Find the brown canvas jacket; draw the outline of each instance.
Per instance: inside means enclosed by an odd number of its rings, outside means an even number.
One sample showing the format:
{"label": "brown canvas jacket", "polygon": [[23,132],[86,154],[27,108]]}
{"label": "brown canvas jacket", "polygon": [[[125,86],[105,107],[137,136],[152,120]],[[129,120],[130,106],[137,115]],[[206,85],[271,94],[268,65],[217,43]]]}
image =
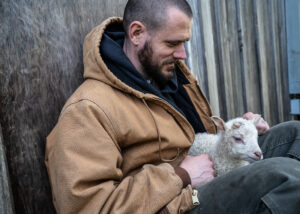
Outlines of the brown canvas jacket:
{"label": "brown canvas jacket", "polygon": [[[164,207],[166,212],[173,213],[183,213],[193,208],[190,185],[186,186],[175,171],[177,165],[184,159],[194,139],[194,131],[187,119],[168,103],[155,95],[142,93],[128,86],[122,82],[106,67],[99,53],[99,46],[104,29],[111,23],[121,22],[121,18],[110,18],[92,30],[85,39],[83,51],[84,59],[84,82],[69,99],[63,108],[57,124],[47,138],[45,162],[47,167],[51,184],[54,204],[57,212],[65,214],[72,213],[116,213],[120,214],[131,213],[156,213]],[[183,62],[179,62],[177,65],[191,83],[184,86],[192,101],[207,131],[215,134],[215,127],[210,120],[211,111],[207,101],[194,78]]]}

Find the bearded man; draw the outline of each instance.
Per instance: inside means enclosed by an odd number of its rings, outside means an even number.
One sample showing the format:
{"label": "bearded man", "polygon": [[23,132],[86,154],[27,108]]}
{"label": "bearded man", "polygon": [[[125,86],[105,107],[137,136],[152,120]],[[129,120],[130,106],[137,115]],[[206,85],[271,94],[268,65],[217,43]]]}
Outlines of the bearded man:
{"label": "bearded man", "polygon": [[[204,213],[295,213],[300,210],[300,181],[300,169],[299,162],[290,158],[270,158],[237,170],[215,179],[213,164],[207,155],[187,156],[188,151],[194,140],[195,132],[216,133],[216,127],[210,119],[212,113],[209,105],[197,83],[183,61],[186,57],[184,43],[191,38],[192,14],[191,8],[185,0],[146,0],[128,0],[124,14],[124,21],[120,18],[110,18],[94,29],[87,36],[84,43],[84,82],[68,100],[62,111],[57,124],[48,137],[46,149],[46,161],[52,188],[54,205],[58,213],[184,213],[189,212]],[[267,131],[260,143],[265,151],[265,157],[289,155],[296,159],[300,157],[291,153],[299,150],[299,124],[289,123],[285,125],[288,129],[279,128],[268,131],[268,125],[262,122],[258,128],[261,134]],[[279,130],[295,134],[287,140],[281,137],[281,143],[277,145]],[[244,116],[250,119],[255,115],[249,113]]]}

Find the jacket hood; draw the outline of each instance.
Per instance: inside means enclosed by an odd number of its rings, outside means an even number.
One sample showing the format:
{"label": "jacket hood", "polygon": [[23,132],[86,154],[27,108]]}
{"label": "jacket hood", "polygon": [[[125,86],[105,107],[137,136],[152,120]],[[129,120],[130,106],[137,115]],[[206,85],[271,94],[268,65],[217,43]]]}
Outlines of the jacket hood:
{"label": "jacket hood", "polygon": [[[125,33],[124,33],[122,25],[122,18],[117,17],[113,17],[106,20],[100,25],[96,27],[86,36],[83,49],[84,69],[84,79],[95,79],[103,82],[113,87],[134,95],[140,98],[144,98],[153,94],[159,97],[162,97],[161,91],[157,90],[153,85],[147,84],[147,80],[136,69],[132,64],[123,51],[122,47]],[[177,77],[175,72],[174,78],[170,82],[165,91],[169,92],[176,92],[177,88]],[[177,69],[180,69],[185,75],[189,75],[188,69],[185,67],[184,63],[179,61],[177,64]],[[135,84],[128,84],[131,80]],[[119,68],[113,69],[117,64]],[[122,69],[129,72],[121,72]],[[114,70],[119,72],[115,74]]]}
{"label": "jacket hood", "polygon": [[121,81],[109,70],[107,66],[104,62],[99,50],[100,46],[100,43],[104,36],[104,32],[108,25],[112,27],[122,23],[122,18],[113,17],[106,20],[100,25],[96,27],[86,36],[83,47],[83,51],[84,73],[84,79],[93,79],[101,81],[116,88],[123,90],[128,93],[132,93],[132,89],[125,84]]}
{"label": "jacket hood", "polygon": [[[122,29],[122,18],[113,17],[106,20],[100,25],[96,27],[86,36],[83,49],[84,69],[84,79],[93,79],[98,80],[127,93],[132,94],[139,98],[147,97],[146,93],[148,90],[138,86],[144,84],[146,80],[135,68],[122,50],[123,40],[125,34]],[[135,82],[133,85],[126,84],[128,79]],[[113,70],[119,73],[111,72]],[[117,66],[119,68],[112,69]],[[121,72],[124,71],[131,71],[129,72]]]}
{"label": "jacket hood", "polygon": [[122,25],[122,18],[114,17],[106,20],[100,25],[95,28],[86,36],[83,49],[84,67],[84,79],[92,79],[100,81],[112,87],[134,96],[145,101],[150,100],[154,101],[160,98],[166,101],[164,105],[167,103],[174,107],[179,112],[182,117],[188,120],[196,132],[203,132],[205,129],[187,93],[186,87],[192,87],[198,83],[182,60],[178,60],[176,63],[176,70],[173,77],[163,89],[159,90],[147,81],[143,75],[138,72],[123,51],[123,42],[125,34]]}

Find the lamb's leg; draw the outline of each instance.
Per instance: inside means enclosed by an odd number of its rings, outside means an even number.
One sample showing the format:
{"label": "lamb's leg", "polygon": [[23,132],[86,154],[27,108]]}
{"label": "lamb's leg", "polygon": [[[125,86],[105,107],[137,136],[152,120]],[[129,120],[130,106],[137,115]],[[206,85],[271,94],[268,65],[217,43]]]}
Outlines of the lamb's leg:
{"label": "lamb's leg", "polygon": [[258,213],[258,208],[261,213],[281,213],[298,214],[300,210],[300,179],[300,166],[299,161],[288,158],[270,158],[249,165],[230,172],[223,176],[216,178],[211,182],[199,188],[198,189],[198,197],[201,204],[189,213],[199,213],[203,214],[220,213],[240,214],[241,213]]}

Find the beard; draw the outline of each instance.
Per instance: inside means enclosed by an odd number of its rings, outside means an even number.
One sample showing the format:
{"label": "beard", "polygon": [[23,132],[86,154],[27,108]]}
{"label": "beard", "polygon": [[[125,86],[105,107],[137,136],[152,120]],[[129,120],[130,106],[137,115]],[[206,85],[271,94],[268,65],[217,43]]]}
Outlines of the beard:
{"label": "beard", "polygon": [[[150,42],[146,41],[142,49],[138,51],[138,58],[145,74],[146,74],[148,78],[151,78],[155,85],[157,85],[160,89],[164,87],[170,79],[174,76],[175,68],[175,64],[176,60],[174,59],[170,59],[164,60],[161,64],[153,62],[153,50]],[[164,74],[162,71],[164,65],[169,65],[167,68],[168,74]]]}

